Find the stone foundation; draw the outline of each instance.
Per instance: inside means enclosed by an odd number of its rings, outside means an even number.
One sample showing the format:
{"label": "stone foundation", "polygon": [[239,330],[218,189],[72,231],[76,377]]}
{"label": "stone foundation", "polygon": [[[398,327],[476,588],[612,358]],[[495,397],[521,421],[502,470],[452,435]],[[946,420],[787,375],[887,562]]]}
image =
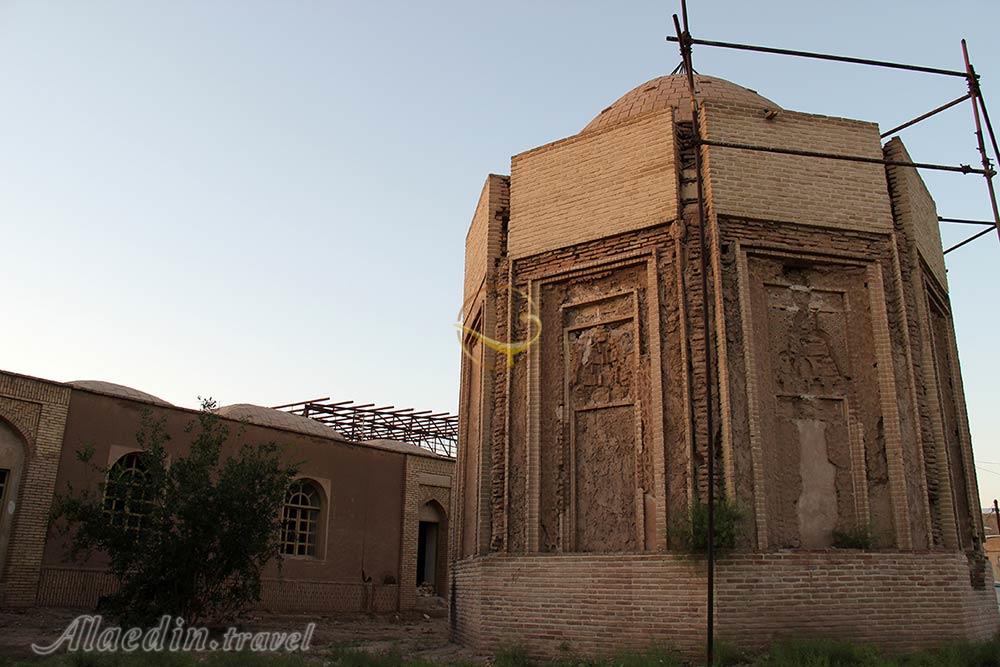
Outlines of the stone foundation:
{"label": "stone foundation", "polygon": [[[972,587],[968,559],[958,553],[826,552],[737,554],[719,560],[716,577],[716,636],[721,640],[743,648],[759,648],[781,637],[832,638],[871,643],[892,650],[920,648],[955,640],[986,640],[998,630],[997,602],[989,572],[982,587]],[[456,562],[453,571],[452,639],[486,653],[502,646],[518,646],[537,656],[556,656],[567,651],[594,656],[655,645],[667,645],[695,655],[704,646],[706,565],[704,559],[674,554],[622,555],[565,555],[507,556],[493,555]]]}

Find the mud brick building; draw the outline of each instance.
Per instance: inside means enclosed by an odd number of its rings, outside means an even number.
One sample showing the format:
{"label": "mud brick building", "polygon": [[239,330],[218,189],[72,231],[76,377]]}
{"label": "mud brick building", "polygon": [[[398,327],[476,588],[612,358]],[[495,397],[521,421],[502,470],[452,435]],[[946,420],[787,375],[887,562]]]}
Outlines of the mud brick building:
{"label": "mud brick building", "polygon": [[[218,415],[230,432],[225,447],[233,451],[242,444],[273,442],[283,447],[283,456],[300,468],[283,510],[297,528],[282,534],[283,561],[280,571],[273,561],[264,572],[262,608],[273,611],[300,612],[386,611],[415,607],[419,583],[443,593],[447,588],[447,539],[454,460],[415,444],[382,439],[364,442],[350,439],[330,426],[297,414],[246,404],[219,407]],[[93,464],[131,469],[138,465],[136,435],[144,411],[165,422],[169,453],[184,453],[192,436],[186,429],[198,412],[177,407],[149,394],[113,383],[91,381],[62,383],[0,371],[0,568],[0,607],[93,607],[115,584],[100,553],[83,562],[67,560],[68,544],[48,527],[54,493],[66,493],[68,486],[96,489],[102,480],[93,467],[78,460],[76,453],[88,445],[94,447]]]}
{"label": "mud brick building", "polygon": [[[683,74],[645,82],[608,107],[578,134],[513,156],[510,176],[488,176],[468,233],[464,287],[466,338],[461,380],[458,497],[453,522],[452,624],[455,639],[482,649],[515,642],[538,654],[555,654],[563,646],[591,653],[664,642],[693,649],[704,643],[706,563],[684,552],[680,536],[692,505],[706,498],[708,456],[715,456],[718,494],[745,510],[735,549],[717,563],[716,636],[739,645],[756,646],[782,635],[839,637],[899,647],[992,636],[1000,624],[990,571],[983,556],[983,530],[935,204],[914,168],[702,146],[706,190],[709,300],[703,303],[690,102]],[[882,145],[875,123],[794,112],[724,79],[696,77],[705,139],[907,161],[907,150],[897,138]],[[528,348],[509,363],[494,341]],[[706,353],[713,356],[716,376],[704,377]],[[706,382],[715,388],[713,405],[706,404]]]}

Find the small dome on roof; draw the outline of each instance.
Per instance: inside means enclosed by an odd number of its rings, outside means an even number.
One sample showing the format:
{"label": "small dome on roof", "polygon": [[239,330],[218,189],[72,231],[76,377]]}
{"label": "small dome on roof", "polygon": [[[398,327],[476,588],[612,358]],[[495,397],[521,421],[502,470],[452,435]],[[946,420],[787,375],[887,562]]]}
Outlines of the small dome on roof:
{"label": "small dome on roof", "polygon": [[216,414],[227,418],[246,422],[258,425],[283,429],[296,432],[328,438],[344,439],[340,433],[316,420],[276,409],[250,404],[234,404],[220,407],[216,410]]}
{"label": "small dome on roof", "polygon": [[[601,130],[624,122],[640,114],[672,107],[677,109],[682,117],[690,117],[690,99],[686,74],[673,74],[652,79],[628,92],[599,114],[582,130],[580,134]],[[743,103],[765,109],[781,109],[779,105],[753,91],[726,80],[711,76],[695,75],[696,91],[700,100],[713,100]]]}
{"label": "small dome on roof", "polygon": [[156,396],[130,387],[110,382],[91,380],[79,380],[66,383],[75,388],[127,399],[164,406],[172,406],[172,404]]}

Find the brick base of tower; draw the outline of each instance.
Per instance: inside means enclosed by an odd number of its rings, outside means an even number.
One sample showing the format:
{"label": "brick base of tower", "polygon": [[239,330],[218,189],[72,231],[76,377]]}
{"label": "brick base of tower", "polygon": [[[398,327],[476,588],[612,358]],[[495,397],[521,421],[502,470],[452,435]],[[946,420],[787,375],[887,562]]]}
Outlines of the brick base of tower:
{"label": "brick base of tower", "polygon": [[[828,551],[731,555],[719,561],[716,576],[716,638],[741,648],[755,649],[782,638],[826,638],[868,643],[892,650],[923,648],[951,641],[990,639],[1000,628],[997,600],[988,566],[983,580],[973,586],[969,561],[963,554],[898,552],[848,553]],[[705,644],[705,559],[673,554],[605,555],[574,554],[521,556],[492,555],[456,562],[453,571],[452,639],[484,653],[513,645],[541,658],[571,653],[598,655],[659,645],[696,655]]]}

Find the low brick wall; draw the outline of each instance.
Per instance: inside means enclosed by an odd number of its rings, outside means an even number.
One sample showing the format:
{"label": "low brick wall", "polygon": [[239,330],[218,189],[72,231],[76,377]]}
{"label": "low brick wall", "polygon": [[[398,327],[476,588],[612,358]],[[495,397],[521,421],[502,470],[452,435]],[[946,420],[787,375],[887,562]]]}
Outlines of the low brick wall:
{"label": "low brick wall", "polygon": [[43,607],[67,607],[94,608],[101,596],[109,594],[116,589],[116,579],[106,571],[101,569],[89,569],[66,567],[42,567],[38,590],[36,604]]}
{"label": "low brick wall", "polygon": [[[304,580],[263,579],[262,584],[262,599],[257,608],[274,612],[311,612],[326,613],[374,611],[385,612],[397,610],[399,602],[398,585],[383,585]],[[36,605],[47,607],[75,607],[92,609],[96,606],[99,598],[113,591],[117,582],[105,570],[64,567],[47,567],[42,569]]]}
{"label": "low brick wall", "polygon": [[[800,552],[734,555],[721,560],[717,566],[716,636],[740,647],[758,648],[780,637],[827,637],[874,643],[894,650],[921,647],[959,639],[987,639],[1000,628],[1000,617],[990,575],[983,589],[971,587],[967,557],[959,553],[899,553]],[[606,654],[622,648],[641,648],[654,644],[669,645],[694,654],[704,645],[706,562],[682,555],[665,554],[600,556],[580,555],[486,556],[454,564],[453,639],[483,651],[514,644],[536,655],[555,655],[567,649],[583,654]]]}
{"label": "low brick wall", "polygon": [[385,612],[398,610],[398,584],[371,584],[300,580],[264,580],[260,608],[268,611],[285,612],[360,612],[364,611]]}

